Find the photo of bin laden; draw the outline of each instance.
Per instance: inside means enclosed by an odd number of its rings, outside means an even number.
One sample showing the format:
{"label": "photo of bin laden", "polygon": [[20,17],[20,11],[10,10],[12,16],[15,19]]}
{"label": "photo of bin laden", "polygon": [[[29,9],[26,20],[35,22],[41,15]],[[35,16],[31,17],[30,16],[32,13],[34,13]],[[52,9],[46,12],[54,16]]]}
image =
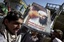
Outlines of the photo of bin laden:
{"label": "photo of bin laden", "polygon": [[40,24],[45,25],[47,22],[47,14],[44,12],[40,10],[41,11],[38,11],[40,19],[39,17],[39,20]]}
{"label": "photo of bin laden", "polygon": [[34,20],[32,21],[38,24],[45,25],[47,24],[47,16],[46,12],[45,12],[41,10],[39,10],[33,9],[33,6],[31,6],[30,9],[29,13],[28,13],[31,19],[29,20]]}

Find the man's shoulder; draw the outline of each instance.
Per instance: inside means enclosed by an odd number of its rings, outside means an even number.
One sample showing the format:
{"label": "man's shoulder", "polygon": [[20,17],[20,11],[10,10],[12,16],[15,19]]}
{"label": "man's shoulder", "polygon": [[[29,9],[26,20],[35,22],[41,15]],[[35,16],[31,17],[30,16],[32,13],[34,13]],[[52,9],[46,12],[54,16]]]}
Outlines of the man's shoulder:
{"label": "man's shoulder", "polygon": [[0,32],[0,37],[2,37],[3,36]]}
{"label": "man's shoulder", "polygon": [[0,36],[6,37],[5,36],[6,32],[4,28],[3,28],[1,29],[0,30]]}
{"label": "man's shoulder", "polygon": [[6,40],[2,34],[0,32],[0,42],[6,42]]}

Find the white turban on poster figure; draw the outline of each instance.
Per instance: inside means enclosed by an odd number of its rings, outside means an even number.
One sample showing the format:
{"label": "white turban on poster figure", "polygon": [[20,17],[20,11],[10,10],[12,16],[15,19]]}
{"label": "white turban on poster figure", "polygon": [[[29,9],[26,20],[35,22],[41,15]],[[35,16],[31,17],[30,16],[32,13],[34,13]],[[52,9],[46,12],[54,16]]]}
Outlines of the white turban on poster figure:
{"label": "white turban on poster figure", "polygon": [[47,14],[43,11],[40,10],[38,11],[39,15],[40,18],[39,19],[40,24],[45,25],[47,22]]}

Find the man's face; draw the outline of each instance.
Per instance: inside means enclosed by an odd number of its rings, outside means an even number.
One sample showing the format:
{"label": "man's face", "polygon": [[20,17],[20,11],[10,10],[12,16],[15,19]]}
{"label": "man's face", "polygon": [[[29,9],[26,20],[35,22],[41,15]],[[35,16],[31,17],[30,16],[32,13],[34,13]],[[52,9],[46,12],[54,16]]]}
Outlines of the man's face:
{"label": "man's face", "polygon": [[10,21],[10,23],[7,19],[6,22],[7,20],[6,25],[10,31],[14,34],[16,33],[14,32],[18,32],[18,31],[21,27],[22,22],[23,24],[23,20],[21,19],[19,19],[15,21]]}

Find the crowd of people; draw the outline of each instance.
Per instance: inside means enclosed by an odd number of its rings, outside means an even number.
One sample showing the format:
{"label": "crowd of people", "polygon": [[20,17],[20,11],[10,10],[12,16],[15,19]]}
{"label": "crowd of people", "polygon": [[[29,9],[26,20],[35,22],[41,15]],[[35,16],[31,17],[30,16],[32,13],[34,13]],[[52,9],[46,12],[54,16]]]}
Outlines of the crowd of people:
{"label": "crowd of people", "polygon": [[[12,10],[7,13],[7,15],[3,18],[2,25],[4,26],[2,28],[0,28],[0,42],[63,42],[62,36],[63,37],[63,32],[60,30],[59,29],[56,29],[51,31],[50,35],[49,36],[46,36],[47,35],[42,34],[35,31],[31,31],[27,27],[23,26],[24,18],[23,18],[23,15],[19,12],[18,11]],[[49,40],[47,41],[47,37],[48,37]],[[0,12],[1,13],[4,14],[3,12]],[[2,11],[2,10],[1,10]],[[50,38],[50,39],[49,38]]]}

